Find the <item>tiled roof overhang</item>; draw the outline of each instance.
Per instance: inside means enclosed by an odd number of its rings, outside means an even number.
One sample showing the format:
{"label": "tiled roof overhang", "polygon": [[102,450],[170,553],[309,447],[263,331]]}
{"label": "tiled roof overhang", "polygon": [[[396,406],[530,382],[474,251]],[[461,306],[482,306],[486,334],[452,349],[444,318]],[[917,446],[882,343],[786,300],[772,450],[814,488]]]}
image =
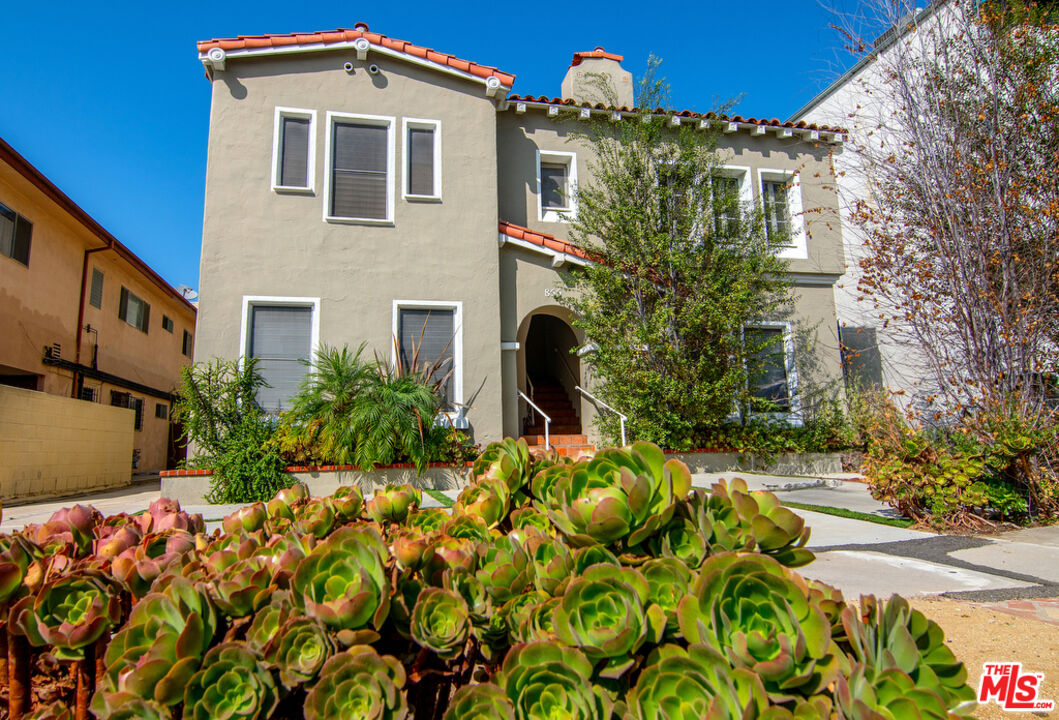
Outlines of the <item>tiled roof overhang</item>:
{"label": "tiled roof overhang", "polygon": [[566,241],[560,240],[549,234],[538,232],[516,224],[500,221],[499,225],[500,241],[501,245],[513,240],[515,245],[551,256],[553,260],[553,265],[558,266],[566,262],[571,262],[577,264],[584,264],[595,262],[591,255],[582,249]]}

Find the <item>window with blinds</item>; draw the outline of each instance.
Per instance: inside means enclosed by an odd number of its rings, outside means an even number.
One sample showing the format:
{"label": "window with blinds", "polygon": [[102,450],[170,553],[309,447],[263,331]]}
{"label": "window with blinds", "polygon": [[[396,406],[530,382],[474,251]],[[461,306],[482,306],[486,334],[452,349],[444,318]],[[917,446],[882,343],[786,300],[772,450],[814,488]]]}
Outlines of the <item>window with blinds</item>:
{"label": "window with blinds", "polygon": [[436,167],[438,160],[438,148],[437,125],[419,121],[415,121],[407,126],[406,149],[407,195],[414,198],[436,198],[440,196],[440,189],[437,185],[440,168]]}
{"label": "window with blinds", "polygon": [[150,305],[122,285],[118,312],[119,318],[145,333],[149,331]]}
{"label": "window with blinds", "polygon": [[257,360],[257,368],[268,386],[258,389],[257,402],[267,412],[277,412],[289,409],[293,398],[297,393],[303,378],[308,371],[311,358],[312,318],[312,308],[304,306],[282,306],[263,305],[251,307],[248,354]]}
{"label": "window with blinds", "polygon": [[432,368],[431,379],[437,381],[444,378],[444,394],[447,400],[446,410],[453,410],[455,397],[455,310],[448,308],[400,308],[398,320],[399,359],[404,370]]}
{"label": "window with blinds", "polygon": [[791,236],[791,219],[788,194],[789,182],[780,180],[763,180],[762,189],[764,204],[764,212],[766,229],[769,239],[776,241],[780,240],[789,241]]}
{"label": "window with blinds", "polygon": [[96,308],[101,308],[103,289],[104,274],[97,268],[93,268],[92,275],[89,299],[89,303]]}
{"label": "window with blinds", "polygon": [[28,267],[33,223],[4,204],[0,202],[0,254],[5,255]]}
{"label": "window with blinds", "polygon": [[334,122],[332,129],[330,206],[329,215],[334,218],[349,219],[388,220],[390,183],[389,174],[389,126],[343,120]]}
{"label": "window with blinds", "polygon": [[564,163],[542,162],[540,167],[541,185],[541,198],[542,208],[549,210],[569,210],[568,172],[569,166]]}
{"label": "window with blinds", "polygon": [[302,188],[309,187],[308,167],[309,163],[309,143],[310,119],[305,117],[282,116],[281,120],[280,141],[281,145],[279,178],[281,187]]}

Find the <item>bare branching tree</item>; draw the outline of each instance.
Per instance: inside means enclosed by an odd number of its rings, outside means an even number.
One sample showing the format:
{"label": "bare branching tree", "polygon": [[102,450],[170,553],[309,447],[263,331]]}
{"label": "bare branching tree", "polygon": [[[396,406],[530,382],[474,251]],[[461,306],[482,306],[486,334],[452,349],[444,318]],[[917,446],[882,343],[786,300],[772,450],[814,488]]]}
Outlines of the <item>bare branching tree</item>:
{"label": "bare branching tree", "polygon": [[877,50],[877,57],[856,82],[863,100],[850,117],[850,147],[861,155],[863,177],[850,180],[862,190],[851,215],[866,249],[860,264],[860,290],[894,333],[902,333],[919,349],[934,380],[924,394],[929,420],[942,422],[978,411],[1014,407],[1024,421],[1044,418],[1059,359],[1059,190],[1059,41],[1047,14],[1032,3],[938,0],[925,13],[908,0],[866,0],[861,22],[893,28],[887,36],[865,43],[854,28],[847,28],[848,47]]}

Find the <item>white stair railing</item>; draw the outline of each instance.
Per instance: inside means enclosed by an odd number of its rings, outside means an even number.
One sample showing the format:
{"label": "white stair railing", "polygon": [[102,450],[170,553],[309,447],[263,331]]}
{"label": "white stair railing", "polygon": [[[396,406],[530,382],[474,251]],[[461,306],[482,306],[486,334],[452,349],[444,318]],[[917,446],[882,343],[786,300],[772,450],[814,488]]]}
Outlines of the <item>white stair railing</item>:
{"label": "white stair railing", "polygon": [[575,386],[575,389],[581,394],[598,405],[612,412],[620,418],[620,424],[621,442],[622,446],[626,446],[626,438],[625,423],[628,417],[611,406],[600,400],[584,389],[580,386]]}
{"label": "white stair railing", "polygon": [[535,404],[525,393],[520,390],[518,393],[527,404],[534,410],[541,415],[545,422],[544,429],[545,448],[546,450],[550,449],[550,438],[549,434],[551,418],[542,411],[540,407]]}

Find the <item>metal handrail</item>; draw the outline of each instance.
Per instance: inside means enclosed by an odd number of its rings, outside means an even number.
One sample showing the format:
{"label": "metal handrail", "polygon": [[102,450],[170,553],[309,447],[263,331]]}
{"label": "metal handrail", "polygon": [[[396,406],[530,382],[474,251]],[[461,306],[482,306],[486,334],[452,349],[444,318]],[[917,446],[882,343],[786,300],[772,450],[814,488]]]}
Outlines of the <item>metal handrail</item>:
{"label": "metal handrail", "polygon": [[625,423],[628,417],[611,406],[600,400],[588,392],[578,385],[575,389],[590,400],[615,414],[619,417],[620,421],[621,442],[622,446],[626,445],[626,440]]}
{"label": "metal handrail", "polygon": [[544,435],[545,441],[545,450],[550,449],[550,442],[549,429],[551,418],[544,413],[525,393],[520,390],[518,393],[527,403],[532,408],[541,415],[545,422],[545,431]]}

